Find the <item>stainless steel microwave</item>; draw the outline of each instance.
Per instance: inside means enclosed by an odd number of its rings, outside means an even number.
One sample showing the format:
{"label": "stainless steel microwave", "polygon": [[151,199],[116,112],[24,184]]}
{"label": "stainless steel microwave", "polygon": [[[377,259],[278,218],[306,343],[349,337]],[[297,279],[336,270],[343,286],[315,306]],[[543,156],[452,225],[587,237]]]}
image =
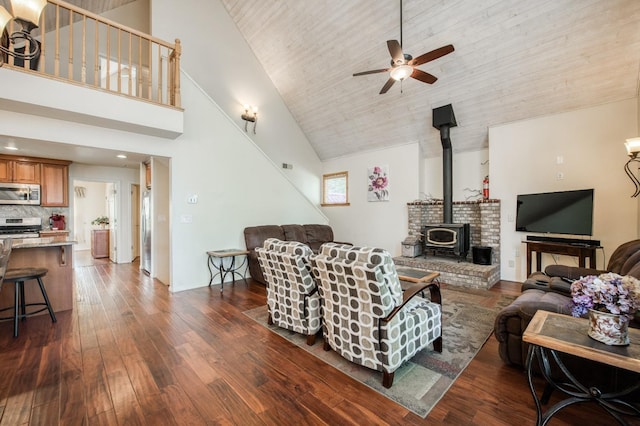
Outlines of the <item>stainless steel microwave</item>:
{"label": "stainless steel microwave", "polygon": [[25,204],[30,205],[40,205],[41,201],[41,194],[40,185],[34,184],[8,183],[0,183],[0,204],[5,205],[21,205]]}

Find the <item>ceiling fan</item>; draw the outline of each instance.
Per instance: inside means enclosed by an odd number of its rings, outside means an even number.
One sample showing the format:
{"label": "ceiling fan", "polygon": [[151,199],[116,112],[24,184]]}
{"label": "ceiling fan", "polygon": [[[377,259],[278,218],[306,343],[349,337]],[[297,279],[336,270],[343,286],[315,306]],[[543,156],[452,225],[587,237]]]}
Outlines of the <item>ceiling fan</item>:
{"label": "ceiling fan", "polygon": [[454,47],[450,44],[431,51],[414,58],[409,54],[404,53],[402,49],[402,0],[400,0],[400,41],[396,40],[388,40],[387,44],[391,57],[391,67],[388,68],[366,71],[353,74],[353,76],[358,76],[385,72],[389,72],[390,77],[382,88],[380,94],[386,93],[393,85],[397,81],[401,81],[409,77],[432,85],[438,78],[416,67],[439,58],[454,51]]}

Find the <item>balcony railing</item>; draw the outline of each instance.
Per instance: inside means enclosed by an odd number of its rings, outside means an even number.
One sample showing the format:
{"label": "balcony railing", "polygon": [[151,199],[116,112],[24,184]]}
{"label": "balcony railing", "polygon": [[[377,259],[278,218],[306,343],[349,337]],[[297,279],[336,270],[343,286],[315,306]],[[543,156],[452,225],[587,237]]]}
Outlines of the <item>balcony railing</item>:
{"label": "balcony railing", "polygon": [[[156,103],[176,107],[181,107],[180,90],[180,62],[181,46],[178,38],[171,44],[82,9],[60,0],[49,0],[40,17],[39,27],[31,33],[40,42],[41,53],[39,58],[25,61],[5,54],[6,66],[22,69],[51,77]],[[9,44],[4,37],[1,41],[5,47],[20,52],[29,51],[30,46]],[[11,35],[17,25],[12,20],[7,29]]]}

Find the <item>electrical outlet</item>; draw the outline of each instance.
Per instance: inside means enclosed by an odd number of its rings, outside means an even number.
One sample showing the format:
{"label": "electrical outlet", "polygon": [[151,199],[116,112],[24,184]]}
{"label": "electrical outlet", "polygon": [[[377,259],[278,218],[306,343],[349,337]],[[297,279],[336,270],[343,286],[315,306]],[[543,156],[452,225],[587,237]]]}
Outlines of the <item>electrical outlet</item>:
{"label": "electrical outlet", "polygon": [[508,267],[513,268],[515,267],[515,261],[513,260],[509,260],[508,263]]}
{"label": "electrical outlet", "polygon": [[198,195],[196,194],[192,194],[194,195],[189,196],[187,201],[189,205],[190,204],[197,204],[198,202]]}
{"label": "electrical outlet", "polygon": [[193,220],[192,215],[181,215],[180,218],[180,223],[189,224],[193,222]]}
{"label": "electrical outlet", "polygon": [[556,177],[557,180],[563,180],[564,178],[564,173],[562,172],[557,172]]}

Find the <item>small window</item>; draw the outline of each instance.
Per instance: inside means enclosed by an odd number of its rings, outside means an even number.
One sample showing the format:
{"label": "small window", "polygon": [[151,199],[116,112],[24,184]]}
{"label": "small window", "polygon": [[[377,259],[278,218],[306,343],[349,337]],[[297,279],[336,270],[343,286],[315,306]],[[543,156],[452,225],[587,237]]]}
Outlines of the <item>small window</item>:
{"label": "small window", "polygon": [[323,175],[323,189],[322,206],[349,205],[348,198],[348,171]]}

